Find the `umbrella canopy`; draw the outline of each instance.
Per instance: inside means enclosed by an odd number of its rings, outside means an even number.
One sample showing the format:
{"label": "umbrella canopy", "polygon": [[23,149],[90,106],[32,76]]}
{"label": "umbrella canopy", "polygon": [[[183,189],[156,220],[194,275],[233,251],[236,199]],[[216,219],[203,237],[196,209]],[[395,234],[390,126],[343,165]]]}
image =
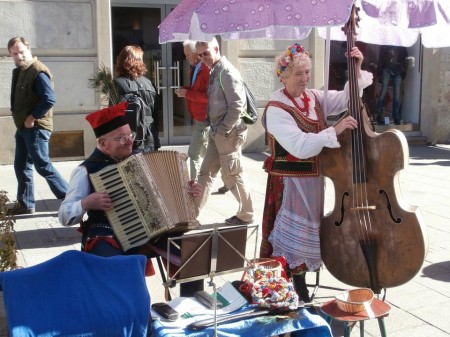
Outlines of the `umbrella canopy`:
{"label": "umbrella canopy", "polygon": [[313,27],[318,27],[320,37],[326,38],[326,27],[332,27],[330,36],[331,40],[347,40],[341,29],[348,20],[353,2],[361,8],[359,15],[360,19],[357,40],[367,43],[404,46],[408,47],[413,45],[420,36],[425,47],[450,47],[450,0],[288,0],[182,0],[160,25],[159,42],[163,43],[181,41],[188,39],[206,41],[219,34],[223,39],[254,39],[258,38],[300,40],[306,38]]}
{"label": "umbrella canopy", "polygon": [[[408,47],[414,45],[420,36],[424,47],[432,48],[449,47],[450,41],[450,0],[364,0],[360,4],[361,10],[358,12],[360,17],[357,40],[360,41],[373,44],[403,46]],[[331,28],[330,38],[333,40],[346,40],[345,34],[339,29]],[[319,27],[319,34],[322,38],[326,38],[326,30]]]}
{"label": "umbrella canopy", "polygon": [[225,39],[253,39],[258,38],[281,39],[305,39],[309,34],[312,27],[338,26],[340,27],[346,23],[350,15],[353,0],[229,0],[225,1],[211,0],[182,0],[168,16],[161,22],[159,39],[160,43],[182,41],[187,39],[207,41],[211,40],[213,36],[218,35]]}

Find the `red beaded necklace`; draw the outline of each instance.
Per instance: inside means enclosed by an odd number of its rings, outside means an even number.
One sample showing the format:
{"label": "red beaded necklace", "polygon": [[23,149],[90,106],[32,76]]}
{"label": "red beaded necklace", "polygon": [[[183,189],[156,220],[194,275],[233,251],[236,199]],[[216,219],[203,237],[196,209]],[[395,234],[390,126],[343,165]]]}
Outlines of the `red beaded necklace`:
{"label": "red beaded necklace", "polygon": [[290,95],[286,89],[283,89],[284,93],[291,101],[297,109],[299,109],[307,118],[309,115],[309,103],[310,99],[307,96],[305,92],[302,92],[302,97],[301,99],[304,105],[304,108],[301,108],[298,104],[296,100]]}

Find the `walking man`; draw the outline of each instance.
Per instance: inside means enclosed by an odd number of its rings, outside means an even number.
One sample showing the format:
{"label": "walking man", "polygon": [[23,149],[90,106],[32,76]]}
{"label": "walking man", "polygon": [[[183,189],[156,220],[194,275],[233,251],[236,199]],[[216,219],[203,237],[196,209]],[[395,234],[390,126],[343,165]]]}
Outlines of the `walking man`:
{"label": "walking man", "polygon": [[202,159],[205,155],[208,142],[209,127],[206,122],[206,111],[208,99],[207,93],[209,78],[209,69],[201,60],[195,47],[195,41],[187,40],[183,44],[185,56],[191,67],[190,76],[190,83],[189,87],[183,87],[176,90],[177,96],[186,98],[187,108],[194,121],[194,128],[188,150],[188,155],[190,159],[190,178],[194,180],[196,179],[200,168]]}
{"label": "walking man", "polygon": [[247,135],[247,127],[241,118],[241,114],[246,108],[246,97],[242,77],[236,68],[227,60],[225,56],[221,56],[217,39],[207,42],[196,42],[197,53],[202,56],[202,62],[211,68],[208,91],[207,121],[210,125],[209,140],[206,154],[201,166],[198,181],[202,188],[202,192],[199,205],[199,211],[203,208],[209,196],[218,172],[222,169],[222,179],[238,202],[239,206],[236,215],[224,221],[232,225],[251,224],[255,218],[250,193],[244,177],[241,160],[242,152],[242,146],[245,142]]}
{"label": "walking man", "polygon": [[51,190],[58,199],[64,199],[69,184],[54,167],[49,157],[49,141],[53,128],[53,108],[55,101],[55,96],[53,88],[53,76],[50,71],[45,65],[32,55],[29,43],[22,37],[14,37],[8,41],[8,50],[16,65],[12,75],[11,96],[11,110],[14,122],[17,128],[15,136],[16,146],[15,150],[14,169],[18,183],[17,196],[17,203],[8,211],[12,214],[32,214],[35,210],[35,204],[33,174],[33,165],[38,173],[45,178]]}

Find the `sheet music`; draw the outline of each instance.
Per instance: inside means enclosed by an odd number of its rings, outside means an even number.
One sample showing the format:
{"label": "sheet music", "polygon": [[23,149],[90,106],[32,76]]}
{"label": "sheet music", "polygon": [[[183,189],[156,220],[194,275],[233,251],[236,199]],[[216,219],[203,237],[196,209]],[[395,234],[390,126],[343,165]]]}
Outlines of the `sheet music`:
{"label": "sheet music", "polygon": [[[185,327],[189,324],[200,320],[210,318],[214,316],[214,310],[210,310],[206,308],[193,297],[178,297],[168,302],[169,305],[179,313],[179,317],[176,321],[172,322],[164,319],[152,309],[151,312],[153,318],[159,318],[164,326],[171,327]],[[221,298],[224,305],[224,307],[217,310],[217,317],[229,314],[241,308],[249,302],[232,286],[230,282],[227,282],[217,290],[218,295],[218,299]],[[253,311],[253,308],[248,309]]]}

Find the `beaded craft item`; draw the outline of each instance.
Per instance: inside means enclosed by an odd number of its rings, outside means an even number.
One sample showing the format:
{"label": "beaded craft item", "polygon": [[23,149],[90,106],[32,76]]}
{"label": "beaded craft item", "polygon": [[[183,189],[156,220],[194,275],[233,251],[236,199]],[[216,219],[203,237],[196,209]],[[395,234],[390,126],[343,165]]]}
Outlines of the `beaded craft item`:
{"label": "beaded craft item", "polygon": [[276,277],[273,271],[265,269],[260,265],[255,268],[247,271],[245,279],[247,286],[250,290],[252,303],[264,308],[274,309],[287,308],[291,310],[297,309],[299,304],[299,298],[294,288],[293,284],[282,277]]}

